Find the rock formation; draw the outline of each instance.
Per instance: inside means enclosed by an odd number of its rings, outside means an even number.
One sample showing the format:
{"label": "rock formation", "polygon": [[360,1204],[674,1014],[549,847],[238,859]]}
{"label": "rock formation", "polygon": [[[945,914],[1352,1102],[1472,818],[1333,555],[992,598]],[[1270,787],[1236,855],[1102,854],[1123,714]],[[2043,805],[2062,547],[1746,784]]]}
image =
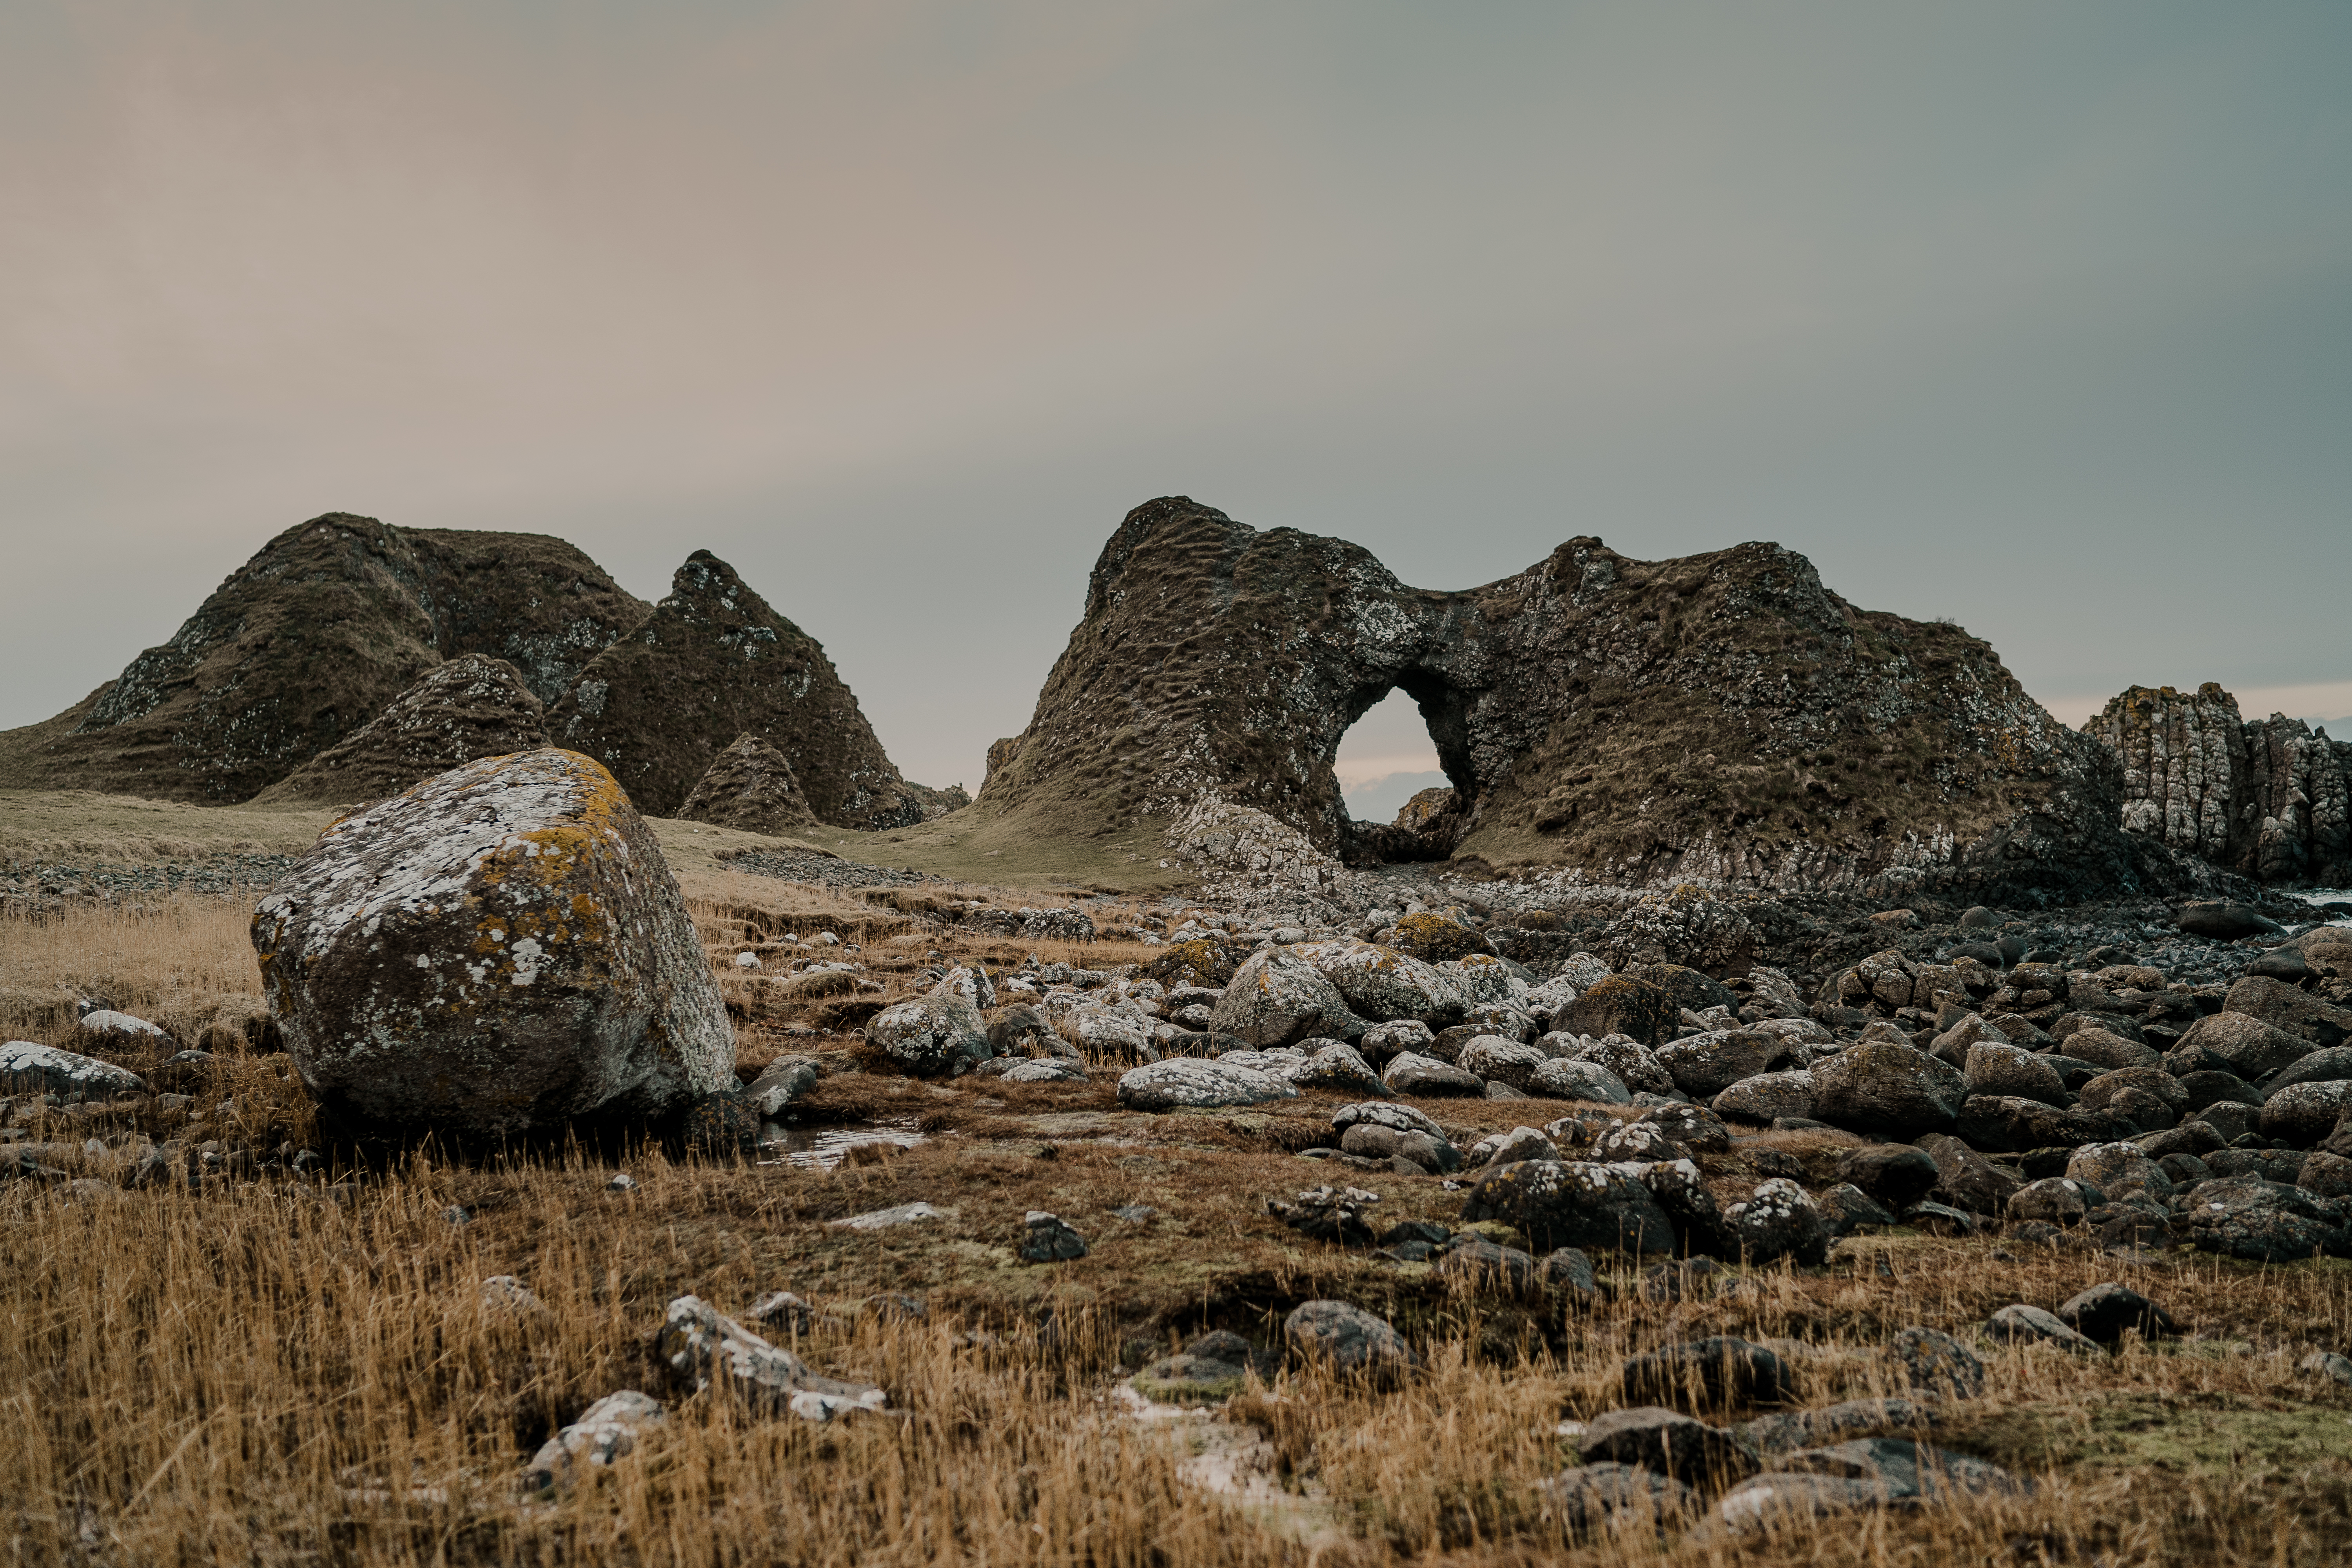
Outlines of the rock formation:
{"label": "rock formation", "polygon": [[2126,828],[2239,873],[2268,880],[2340,881],[2352,875],[2352,743],[2333,741],[2302,721],[2273,713],[2268,720],[2243,721],[2233,695],[2210,681],[2189,694],[2171,688],[2133,687],[2111,700],[2088,729],[2121,760],[2124,780],[2120,821]]}
{"label": "rock formation", "polygon": [[788,761],[774,746],[750,732],[739,736],[705,772],[678,812],[679,817],[740,830],[772,835],[785,835],[818,825]]}
{"label": "rock formation", "polygon": [[350,736],[443,660],[471,652],[506,659],[541,701],[552,701],[597,652],[644,617],[647,607],[618,587],[593,562],[565,542],[534,534],[405,530],[348,513],[328,513],[279,534],[223,584],[166,644],[144,651],[116,679],[56,718],[0,735],[0,786],[43,789],[85,788],[206,802],[245,801]]}
{"label": "rock formation", "polygon": [[512,665],[502,659],[468,652],[436,667],[365,725],[255,797],[259,802],[314,801],[341,805],[380,800],[472,760],[543,748],[547,743],[544,707]]}
{"label": "rock formation", "polygon": [[747,731],[767,741],[787,758],[812,810],[823,821],[867,830],[923,821],[923,805],[903,781],[819,644],[768,605],[725,562],[698,550],[674,574],[672,592],[631,633],[596,656],[550,713],[550,733],[557,743],[593,755],[614,771],[640,809],[656,816],[674,816],[724,748]]}
{"label": "rock formation", "polygon": [[[1359,545],[1285,529],[1260,531],[1181,497],[1139,506],[1111,536],[1091,574],[1084,615],[1022,735],[995,743],[975,810],[1025,818],[1043,831],[1103,835],[1188,817],[1205,796],[1264,813],[1333,855],[1449,854],[1497,868],[1577,867],[1596,880],[1633,883],[1701,878],[1816,889],[1927,879],[2062,895],[2175,878],[2170,854],[2117,831],[2121,771],[2105,748],[2059,723],[2025,694],[1988,646],[1957,627],[1857,609],[1827,589],[1805,558],[1767,542],[1652,563],[1628,559],[1591,538],[1572,539],[1527,572],[1476,589],[1448,593],[1405,586]],[[1373,704],[1400,687],[1418,701],[1455,799],[1416,803],[1415,825],[1369,834],[1348,819],[1331,766],[1343,733]]]}
{"label": "rock formation", "polygon": [[331,1118],[359,1129],[443,1132],[493,1139],[598,1112],[667,1115],[736,1089],[733,1035],[708,963],[657,842],[604,768],[571,752],[549,749],[475,762],[337,824],[259,900],[251,927],[267,996],[305,1085]]}

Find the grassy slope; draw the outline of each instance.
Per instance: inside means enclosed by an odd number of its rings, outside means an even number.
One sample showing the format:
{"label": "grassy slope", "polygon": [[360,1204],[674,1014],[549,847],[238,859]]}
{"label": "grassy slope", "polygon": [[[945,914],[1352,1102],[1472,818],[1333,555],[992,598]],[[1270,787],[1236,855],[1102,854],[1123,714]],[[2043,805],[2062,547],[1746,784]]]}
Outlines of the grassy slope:
{"label": "grassy slope", "polygon": [[[1155,865],[1161,847],[1157,822],[1141,822],[1133,832],[1107,839],[1038,830],[1034,821],[1010,822],[967,809],[917,826],[869,834],[829,826],[782,838],[675,819],[648,819],[681,880],[723,870],[722,854],[767,849],[810,849],[872,864],[927,872],[961,881],[1041,893],[1090,889],[1149,892],[1189,885],[1190,879]],[[0,866],[12,859],[132,866],[170,858],[236,854],[299,854],[341,813],[341,808],[309,806],[211,806],[94,792],[0,789]]]}

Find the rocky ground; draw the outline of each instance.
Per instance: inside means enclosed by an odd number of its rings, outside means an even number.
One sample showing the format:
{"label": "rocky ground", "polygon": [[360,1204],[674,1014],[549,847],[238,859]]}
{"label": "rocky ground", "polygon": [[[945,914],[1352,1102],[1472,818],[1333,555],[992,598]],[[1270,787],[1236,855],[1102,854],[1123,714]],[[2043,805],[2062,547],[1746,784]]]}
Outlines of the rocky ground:
{"label": "rocky ground", "polygon": [[[13,1530],[37,1554],[133,1561],[241,1517],[273,1555],[524,1557],[614,1551],[658,1521],[704,1551],[806,1561],[1175,1555],[1187,1562],[1657,1554],[1671,1560],[2324,1561],[2352,1548],[2352,931],[2223,908],[1882,910],[1375,874],[1317,894],[1057,901],[936,882],[803,893],[773,868],[740,881],[773,896],[691,902],[757,1126],[740,1152],[632,1142],[462,1162],[330,1138],[252,992],[197,996],[187,982],[243,942],[246,900],[169,899],[145,912],[68,883],[8,912],[5,1127],[6,1386],[30,1404],[6,1440],[12,1473],[37,1477]],[[97,1458],[140,1362],[156,1363],[136,1435]],[[202,1408],[285,1410],[230,1451]],[[400,1359],[418,1334],[462,1348],[457,1381]],[[210,1310],[275,1351],[235,1357],[197,1321]],[[93,1356],[73,1326],[104,1310],[110,1354]],[[680,1513],[682,1496],[767,1500]],[[368,1283],[341,1262],[368,1236]]]}

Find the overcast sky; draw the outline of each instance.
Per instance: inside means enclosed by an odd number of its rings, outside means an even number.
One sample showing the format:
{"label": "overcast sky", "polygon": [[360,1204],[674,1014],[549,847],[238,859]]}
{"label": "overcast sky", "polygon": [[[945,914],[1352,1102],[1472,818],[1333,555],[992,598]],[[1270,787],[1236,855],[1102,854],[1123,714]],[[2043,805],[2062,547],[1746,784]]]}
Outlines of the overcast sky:
{"label": "overcast sky", "polygon": [[[513,3],[64,5],[0,6],[0,726],[61,710],[164,637],[273,532],[328,509],[420,527],[547,531],[574,541],[648,600],[691,549],[710,548],[824,643],[909,777],[978,786],[987,742],[1024,727],[1103,538],[1132,504],[1181,491],[1262,527],[1291,525],[1361,541],[1409,583],[1460,588],[1514,573],[1580,532],[1643,558],[1776,539],[1862,605],[1960,620],[2071,722],[2126,684],[2223,681],[2266,712],[2352,714],[2352,5],[2326,4],[1570,5]],[[1411,760],[1420,738],[1395,726],[1350,751]]]}

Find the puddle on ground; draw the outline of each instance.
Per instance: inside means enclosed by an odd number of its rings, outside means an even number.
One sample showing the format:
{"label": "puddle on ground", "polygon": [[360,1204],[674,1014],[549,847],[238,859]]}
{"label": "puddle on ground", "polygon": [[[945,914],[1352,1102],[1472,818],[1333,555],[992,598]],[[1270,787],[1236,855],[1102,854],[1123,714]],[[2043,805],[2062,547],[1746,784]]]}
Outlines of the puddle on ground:
{"label": "puddle on ground", "polygon": [[828,1170],[837,1166],[853,1148],[866,1144],[887,1142],[911,1149],[929,1141],[929,1136],[916,1130],[912,1119],[898,1121],[806,1128],[769,1123],[762,1128],[760,1142],[761,1163],[789,1163],[797,1168]]}

